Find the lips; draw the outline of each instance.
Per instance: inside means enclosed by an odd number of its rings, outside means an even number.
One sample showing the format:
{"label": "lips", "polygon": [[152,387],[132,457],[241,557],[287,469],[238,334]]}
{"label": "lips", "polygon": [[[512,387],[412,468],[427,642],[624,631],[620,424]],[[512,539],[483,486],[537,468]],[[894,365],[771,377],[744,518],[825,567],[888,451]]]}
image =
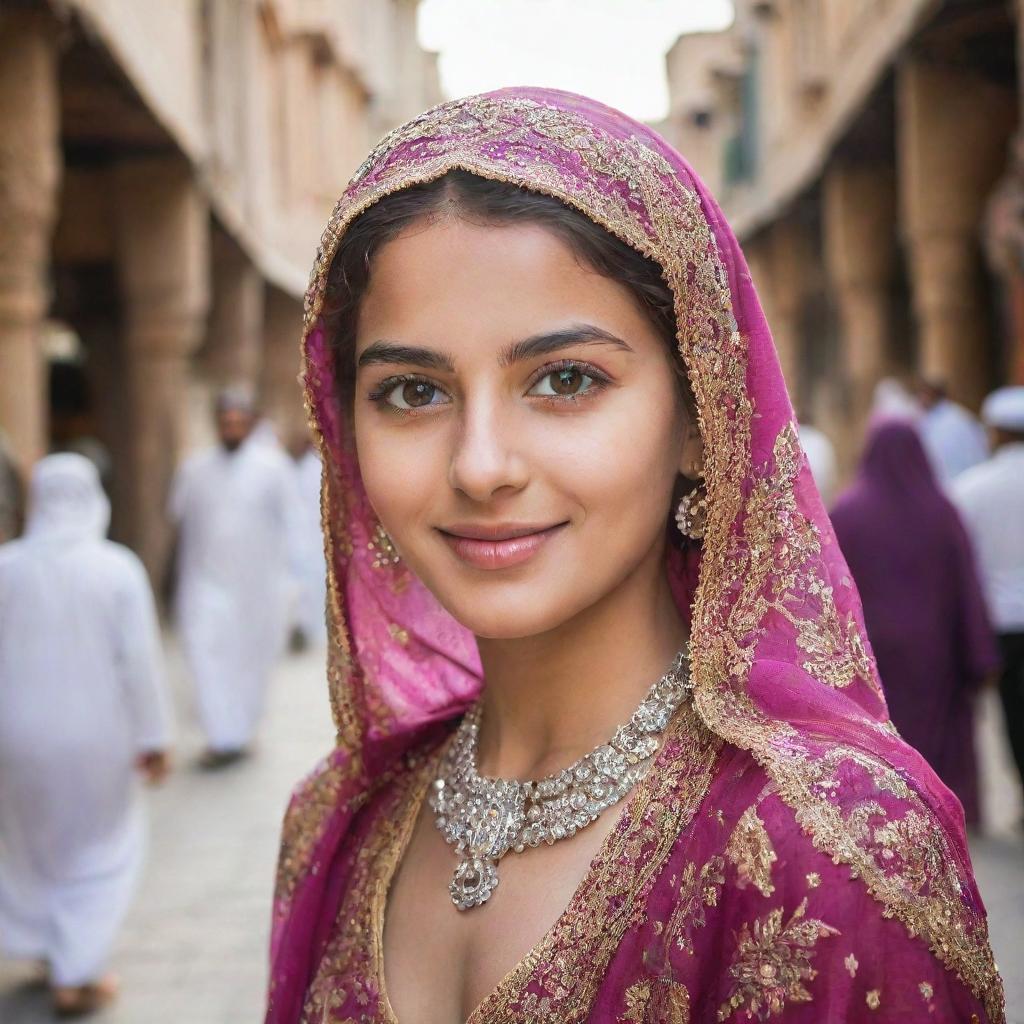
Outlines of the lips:
{"label": "lips", "polygon": [[494,570],[521,564],[529,560],[554,536],[568,524],[561,523],[549,526],[534,524],[499,524],[495,525],[459,524],[439,531],[442,537],[460,560],[476,568]]}

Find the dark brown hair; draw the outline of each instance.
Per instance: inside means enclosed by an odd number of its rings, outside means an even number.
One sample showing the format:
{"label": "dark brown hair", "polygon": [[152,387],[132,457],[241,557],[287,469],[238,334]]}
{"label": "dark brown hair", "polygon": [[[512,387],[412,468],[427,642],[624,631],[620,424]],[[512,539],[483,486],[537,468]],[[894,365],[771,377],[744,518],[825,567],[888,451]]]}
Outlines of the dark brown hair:
{"label": "dark brown hair", "polygon": [[681,391],[688,410],[694,409],[687,377],[677,346],[674,298],[657,264],[561,201],[508,183],[490,180],[456,169],[431,182],[410,187],[382,199],[358,216],[346,230],[329,273],[322,319],[333,348],[339,389],[347,403],[351,402],[355,370],[354,347],[359,306],[369,283],[374,257],[385,244],[415,222],[442,212],[485,224],[535,223],[549,229],[571,248],[581,262],[598,273],[619,282],[628,289],[663,340],[680,380]]}

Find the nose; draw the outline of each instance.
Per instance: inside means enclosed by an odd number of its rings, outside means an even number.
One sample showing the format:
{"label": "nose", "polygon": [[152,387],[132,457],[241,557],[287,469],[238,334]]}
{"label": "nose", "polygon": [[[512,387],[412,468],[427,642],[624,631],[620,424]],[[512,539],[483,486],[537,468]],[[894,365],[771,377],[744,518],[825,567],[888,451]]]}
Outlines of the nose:
{"label": "nose", "polygon": [[486,502],[505,489],[511,493],[524,487],[529,479],[527,462],[518,446],[513,412],[504,409],[499,398],[489,398],[467,403],[463,410],[450,461],[449,484],[476,502]]}

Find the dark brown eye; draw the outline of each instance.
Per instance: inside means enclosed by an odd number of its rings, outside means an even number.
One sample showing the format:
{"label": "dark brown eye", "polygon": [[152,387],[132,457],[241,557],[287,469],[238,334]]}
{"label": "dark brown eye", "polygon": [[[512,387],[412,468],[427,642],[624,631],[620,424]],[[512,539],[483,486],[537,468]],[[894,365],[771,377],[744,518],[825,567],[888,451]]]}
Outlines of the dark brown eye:
{"label": "dark brown eye", "polygon": [[550,397],[577,397],[589,391],[597,382],[594,377],[586,373],[580,367],[573,365],[567,365],[551,371],[540,377],[530,390],[529,394]]}
{"label": "dark brown eye", "polygon": [[418,407],[430,404],[436,390],[433,386],[422,382],[408,382],[403,385],[402,396],[405,402],[412,407]]}
{"label": "dark brown eye", "polygon": [[448,401],[448,396],[435,385],[423,380],[406,380],[398,383],[386,393],[386,401],[395,408],[408,410],[443,404]]}
{"label": "dark brown eye", "polygon": [[578,392],[583,382],[584,376],[577,368],[565,368],[554,372],[550,375],[552,389],[555,394],[570,395]]}

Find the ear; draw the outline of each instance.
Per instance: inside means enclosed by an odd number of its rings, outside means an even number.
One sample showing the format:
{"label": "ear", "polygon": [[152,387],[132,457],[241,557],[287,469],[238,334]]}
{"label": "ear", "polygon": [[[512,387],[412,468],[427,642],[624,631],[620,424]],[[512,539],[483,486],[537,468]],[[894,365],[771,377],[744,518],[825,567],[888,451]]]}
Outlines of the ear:
{"label": "ear", "polygon": [[694,481],[702,478],[704,473],[704,445],[697,417],[689,414],[686,418],[685,436],[680,451],[680,458],[678,468],[680,473],[689,480]]}

